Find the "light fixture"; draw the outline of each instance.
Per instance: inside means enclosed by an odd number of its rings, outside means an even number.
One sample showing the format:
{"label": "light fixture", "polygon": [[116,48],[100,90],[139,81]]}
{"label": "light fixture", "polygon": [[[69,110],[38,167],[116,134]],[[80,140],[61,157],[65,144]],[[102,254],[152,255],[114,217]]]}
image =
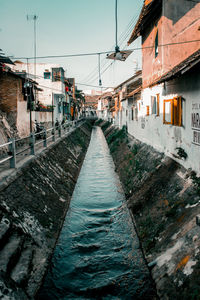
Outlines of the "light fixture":
{"label": "light fixture", "polygon": [[115,34],[116,33],[115,37],[116,41],[115,52],[107,55],[107,59],[119,60],[120,61],[125,61],[127,58],[133,51],[129,50],[120,51],[120,49],[118,45],[117,36],[118,30],[117,13],[117,0],[115,2],[115,20],[116,26],[116,30]]}

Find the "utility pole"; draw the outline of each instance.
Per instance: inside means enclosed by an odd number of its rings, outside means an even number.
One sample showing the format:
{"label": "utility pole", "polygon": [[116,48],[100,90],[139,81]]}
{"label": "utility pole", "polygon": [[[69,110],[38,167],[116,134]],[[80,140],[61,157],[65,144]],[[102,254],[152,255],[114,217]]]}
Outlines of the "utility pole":
{"label": "utility pole", "polygon": [[36,81],[36,48],[37,50],[36,45],[36,21],[38,18],[38,16],[36,15],[27,15],[27,20],[33,20],[34,22],[34,76]]}
{"label": "utility pole", "polygon": [[[36,82],[36,48],[37,50],[36,45],[36,21],[38,18],[38,16],[36,15],[27,15],[27,21],[32,20],[34,21],[34,79]],[[32,132],[32,108],[33,100],[30,94],[30,132]],[[34,88],[34,99],[36,102],[36,89]],[[28,59],[27,61],[27,67],[28,65]],[[34,83],[32,86],[33,87],[34,87]]]}
{"label": "utility pole", "polygon": [[32,133],[32,94],[31,96],[32,83],[30,83],[29,78],[29,68],[28,57],[27,60],[27,70],[25,82],[25,86],[27,98],[27,104],[29,103],[30,119],[30,133]]}
{"label": "utility pole", "polygon": [[98,62],[99,76],[99,86],[102,86],[101,76],[100,69],[100,52],[98,55]]}

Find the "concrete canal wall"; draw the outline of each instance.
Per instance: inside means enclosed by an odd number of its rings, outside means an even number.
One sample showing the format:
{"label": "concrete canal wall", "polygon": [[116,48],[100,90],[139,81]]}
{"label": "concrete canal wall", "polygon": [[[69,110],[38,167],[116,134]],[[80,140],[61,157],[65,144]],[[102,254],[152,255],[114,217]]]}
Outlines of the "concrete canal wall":
{"label": "concrete canal wall", "polygon": [[200,178],[197,178],[194,172],[185,169],[179,164],[170,158],[157,151],[150,146],[141,142],[133,137],[127,135],[125,128],[121,130],[117,129],[109,124],[104,122],[99,124],[102,128],[106,137],[109,147],[115,163],[116,169],[124,188],[129,209],[133,215],[137,231],[143,251],[153,278],[156,284],[158,294],[161,299],[199,299],[200,291],[200,220],[198,216],[200,216]]}
{"label": "concrete canal wall", "polygon": [[71,133],[39,155],[38,155],[14,172],[4,183],[0,185],[0,291],[0,295],[4,299],[32,299],[37,291],[40,285],[46,270],[62,226],[76,182],[90,139],[91,131],[92,127],[90,123],[84,123]]}

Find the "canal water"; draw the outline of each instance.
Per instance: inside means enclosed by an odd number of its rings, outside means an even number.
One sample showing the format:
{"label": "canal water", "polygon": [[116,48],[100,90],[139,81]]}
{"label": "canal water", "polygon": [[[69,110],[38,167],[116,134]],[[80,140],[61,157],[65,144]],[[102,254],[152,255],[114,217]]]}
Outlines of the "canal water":
{"label": "canal water", "polygon": [[50,267],[44,283],[37,298],[41,300],[70,299],[143,299],[141,300],[154,299],[155,294],[150,280],[148,271],[139,248],[139,244],[125,200],[120,182],[114,170],[114,165],[104,136],[100,127],[94,127],[89,147],[77,182],[63,228],[52,259],[52,263]]}

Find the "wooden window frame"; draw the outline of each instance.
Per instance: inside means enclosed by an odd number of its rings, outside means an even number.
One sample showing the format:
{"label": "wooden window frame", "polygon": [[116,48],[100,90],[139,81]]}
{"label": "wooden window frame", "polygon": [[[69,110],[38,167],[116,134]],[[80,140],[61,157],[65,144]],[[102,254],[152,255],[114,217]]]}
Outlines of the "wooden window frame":
{"label": "wooden window frame", "polygon": [[150,106],[148,105],[146,105],[146,116],[149,116],[150,114]]}
{"label": "wooden window frame", "polygon": [[[163,103],[163,124],[170,124],[176,126],[182,126],[182,97],[178,96],[171,99],[164,100]],[[170,102],[171,114],[171,121],[169,122],[165,120],[165,104],[167,103]]]}

